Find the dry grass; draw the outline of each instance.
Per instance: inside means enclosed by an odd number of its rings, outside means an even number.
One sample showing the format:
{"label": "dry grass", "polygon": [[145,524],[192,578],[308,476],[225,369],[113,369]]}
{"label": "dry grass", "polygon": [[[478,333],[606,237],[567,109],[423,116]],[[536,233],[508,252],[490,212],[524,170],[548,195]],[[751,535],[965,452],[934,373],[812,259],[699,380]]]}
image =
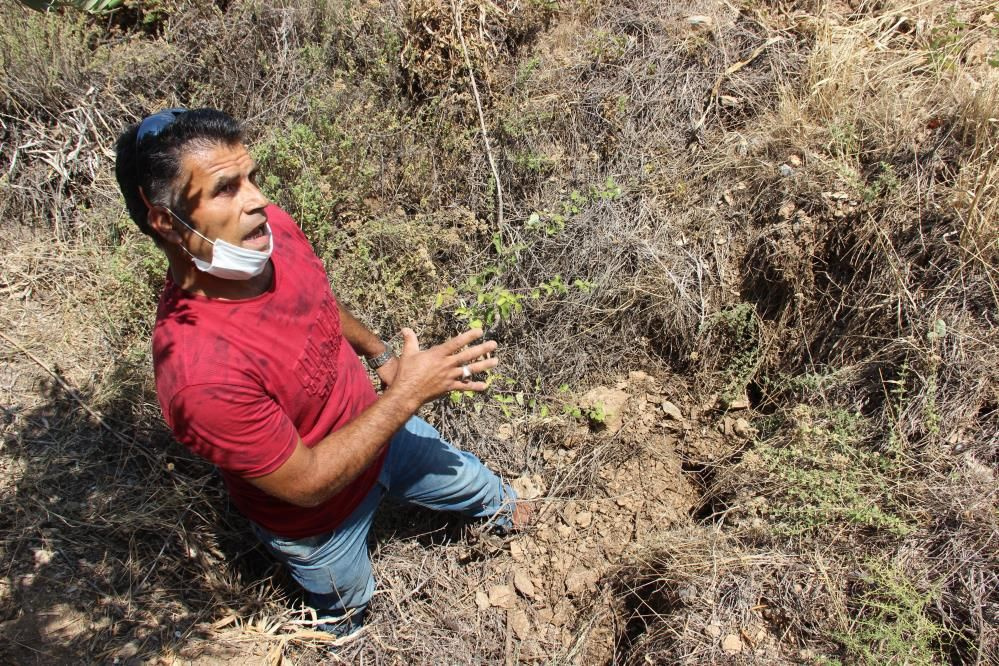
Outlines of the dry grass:
{"label": "dry grass", "polygon": [[[518,638],[509,612],[477,609],[474,592],[508,575],[511,548],[433,516],[386,513],[374,534],[377,593],[369,630],[337,653],[345,661],[573,662],[892,663],[990,663],[999,658],[996,482],[999,387],[996,68],[998,15],[988,2],[723,3],[706,0],[633,0],[613,5],[419,2],[406,5],[260,2],[200,3],[172,0],[143,28],[134,12],[110,21],[0,9],[0,213],[3,433],[0,527],[0,651],[21,662],[202,659],[319,661],[324,658],[295,590],[254,545],[211,470],[169,441],[152,395],[147,337],[164,261],[130,227],[112,180],[110,147],[118,128],[160,105],[214,105],[245,119],[274,195],[304,224],[350,306],[387,334],[415,320],[429,340],[485,316],[505,352],[491,398],[438,403],[426,411],[450,438],[480,453],[504,474],[538,473],[547,488],[547,530],[570,503],[613,496],[601,470],[620,468],[658,446],[677,450],[706,495],[687,520],[650,532],[571,607],[574,615],[554,630],[532,614],[537,636]],[[585,390],[639,367],[680,380],[648,392],[696,411],[676,439],[641,432],[606,437],[570,415]],[[749,394],[758,438],[705,456],[724,408]],[[500,207],[479,120],[484,120],[505,199]],[[548,583],[565,573],[554,557],[546,568]],[[499,297],[520,305],[502,313]],[[732,635],[741,651],[723,650]]]}

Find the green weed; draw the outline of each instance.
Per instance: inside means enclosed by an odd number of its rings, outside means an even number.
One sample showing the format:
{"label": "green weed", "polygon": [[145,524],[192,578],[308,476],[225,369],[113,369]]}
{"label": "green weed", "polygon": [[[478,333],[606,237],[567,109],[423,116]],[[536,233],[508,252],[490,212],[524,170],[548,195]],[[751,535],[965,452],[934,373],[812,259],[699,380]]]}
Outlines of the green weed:
{"label": "green weed", "polygon": [[744,395],[748,384],[756,374],[762,359],[759,324],[755,308],[751,303],[740,303],[709,316],[702,325],[699,333],[706,346],[710,346],[719,351],[721,358],[727,359],[719,373],[723,384],[720,397],[723,404],[731,403]]}
{"label": "green weed", "polygon": [[960,43],[970,26],[964,21],[958,18],[955,7],[951,7],[948,11],[946,20],[942,25],[936,26],[930,30],[928,42],[929,60],[934,69],[939,72],[945,70],[953,69],[960,51]]}
{"label": "green weed", "polygon": [[882,530],[900,537],[912,531],[896,496],[899,471],[894,459],[865,449],[863,445],[866,423],[859,414],[839,409],[821,410],[801,405],[794,411],[795,425],[792,440],[785,444],[759,443],[754,450],[761,462],[770,492],[766,514],[777,532],[788,536],[808,536],[827,532],[835,526]]}
{"label": "green weed", "polygon": [[879,170],[873,181],[863,186],[862,191],[862,196],[865,202],[869,203],[880,197],[888,196],[899,192],[900,188],[900,181],[892,165],[885,162],[880,162],[879,166]]}
{"label": "green weed", "polygon": [[929,615],[939,596],[939,589],[919,590],[909,575],[893,563],[880,559],[867,561],[858,588],[851,597],[851,610],[854,618],[847,630],[834,634],[834,638],[842,645],[850,662],[873,664],[922,664],[948,662],[941,649],[941,643],[948,633],[947,629]]}

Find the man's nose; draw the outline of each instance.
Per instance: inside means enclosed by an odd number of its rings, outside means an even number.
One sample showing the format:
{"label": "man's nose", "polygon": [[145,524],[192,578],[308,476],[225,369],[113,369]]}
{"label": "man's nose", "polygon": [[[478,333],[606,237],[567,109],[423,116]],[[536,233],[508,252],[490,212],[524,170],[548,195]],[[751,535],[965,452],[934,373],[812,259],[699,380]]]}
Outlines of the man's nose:
{"label": "man's nose", "polygon": [[255,184],[248,183],[248,195],[245,201],[246,203],[245,209],[248,211],[253,211],[264,208],[269,205],[270,201]]}

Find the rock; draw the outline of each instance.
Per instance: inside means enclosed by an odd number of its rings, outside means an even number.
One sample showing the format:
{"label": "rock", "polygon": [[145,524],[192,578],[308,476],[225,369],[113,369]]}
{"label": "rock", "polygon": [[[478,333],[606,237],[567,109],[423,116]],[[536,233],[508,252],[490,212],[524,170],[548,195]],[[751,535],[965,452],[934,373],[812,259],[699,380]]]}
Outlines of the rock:
{"label": "rock", "polygon": [[538,630],[534,630],[531,638],[521,640],[519,647],[519,663],[533,663],[545,661],[548,656],[548,652],[542,646],[539,642],[539,638],[544,639],[548,642],[558,638],[547,639],[547,627],[542,627]]}
{"label": "rock", "polygon": [[578,513],[575,517],[575,524],[581,528],[589,527],[592,522],[593,516],[591,512],[587,511],[583,511]]}
{"label": "rock", "polygon": [[532,475],[530,476],[523,476],[513,480],[511,484],[514,489],[517,493],[519,498],[528,500],[540,497],[544,491],[544,484],[542,478],[538,475]]}
{"label": "rock", "polygon": [[477,607],[480,611],[484,611],[490,607],[490,602],[488,594],[481,590],[477,590],[475,593],[475,603]]}
{"label": "rock", "polygon": [[498,585],[491,587],[488,593],[488,601],[490,606],[506,609],[513,608],[516,604],[516,597],[514,592],[508,585]]}
{"label": "rock", "polygon": [[536,594],[534,585],[527,571],[518,568],[514,573],[513,581],[515,589],[527,598],[534,598]]}
{"label": "rock", "polygon": [[527,639],[531,633],[531,626],[530,621],[524,611],[519,609],[509,611],[508,620],[509,625],[518,639],[522,641]]}
{"label": "rock", "polygon": [[786,164],[781,164],[778,168],[779,173],[783,177],[789,177],[793,175],[794,171],[790,165]]}
{"label": "rock", "polygon": [[565,581],[566,590],[568,594],[573,595],[578,594],[587,589],[593,588],[600,577],[600,573],[595,569],[588,569],[580,568],[574,570],[567,575]]}
{"label": "rock", "polygon": [[137,641],[133,640],[124,645],[115,652],[116,660],[128,660],[138,654],[139,650],[139,646]]}
{"label": "rock", "polygon": [[748,409],[750,406],[750,402],[747,397],[743,396],[744,397],[737,398],[730,401],[725,407],[730,411],[736,411]]}
{"label": "rock", "polygon": [[567,539],[571,537],[573,533],[573,528],[567,525],[561,524],[556,526],[556,531],[562,539]]}
{"label": "rock", "polygon": [[522,562],[525,558],[525,550],[523,544],[518,540],[514,540],[510,542],[510,550],[512,559],[517,562]]}
{"label": "rock", "polygon": [[710,29],[714,23],[712,17],[705,15],[690,15],[686,20],[689,25],[695,28],[701,28]]}
{"label": "rock", "polygon": [[716,624],[710,624],[705,627],[705,634],[713,639],[717,639],[721,634],[721,627]]}
{"label": "rock", "polygon": [[732,427],[736,436],[746,439],[751,437],[753,434],[753,429],[747,420],[743,418],[737,418]]}
{"label": "rock", "polygon": [[680,409],[672,402],[664,399],[661,404],[662,409],[667,418],[677,421],[683,421],[683,415]]}
{"label": "rock", "polygon": [[966,49],[964,58],[967,63],[973,65],[979,65],[988,61],[993,51],[993,41],[986,39],[981,39],[976,42]]}
{"label": "rock", "polygon": [[51,551],[43,548],[33,549],[33,558],[36,566],[41,566],[49,564],[53,558],[55,554]]}
{"label": "rock", "polygon": [[634,383],[643,383],[649,378],[648,374],[643,371],[630,371],[628,374],[628,378],[629,382]]}
{"label": "rock", "polygon": [[564,626],[569,621],[570,617],[569,607],[563,602],[556,606],[550,622],[553,626],[560,627]]}
{"label": "rock", "polygon": [[732,655],[739,654],[743,648],[743,644],[741,638],[734,634],[729,634],[723,639],[721,647],[724,653],[728,655]]}
{"label": "rock", "polygon": [[615,503],[620,507],[626,510],[634,512],[638,510],[641,505],[641,501],[630,496],[623,496],[615,498]]}

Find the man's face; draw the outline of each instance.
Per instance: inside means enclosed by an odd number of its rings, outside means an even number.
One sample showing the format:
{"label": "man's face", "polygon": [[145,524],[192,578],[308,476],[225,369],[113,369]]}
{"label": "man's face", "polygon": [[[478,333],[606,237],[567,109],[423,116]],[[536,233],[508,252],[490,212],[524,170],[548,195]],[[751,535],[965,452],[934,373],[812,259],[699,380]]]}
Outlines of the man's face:
{"label": "man's face", "polygon": [[[255,184],[256,165],[243,144],[232,145],[213,144],[185,151],[181,157],[180,195],[186,211],[186,221],[200,233],[212,241],[221,240],[247,249],[265,251],[272,240],[265,227],[267,219],[264,209],[269,202]],[[178,223],[177,226],[185,245],[192,254],[208,261],[212,255],[212,245]]]}

